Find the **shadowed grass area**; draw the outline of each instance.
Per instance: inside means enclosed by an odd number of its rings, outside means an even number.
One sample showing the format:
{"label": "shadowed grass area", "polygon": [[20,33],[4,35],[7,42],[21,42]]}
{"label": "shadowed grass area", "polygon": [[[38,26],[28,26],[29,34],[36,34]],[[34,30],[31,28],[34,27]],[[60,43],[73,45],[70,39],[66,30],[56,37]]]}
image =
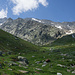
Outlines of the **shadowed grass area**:
{"label": "shadowed grass area", "polygon": [[37,50],[39,49],[39,47],[32,44],[19,38],[8,33],[2,30],[0,30],[0,50],[5,50],[3,51],[8,50],[10,50],[15,52],[19,51],[18,52],[28,51]]}

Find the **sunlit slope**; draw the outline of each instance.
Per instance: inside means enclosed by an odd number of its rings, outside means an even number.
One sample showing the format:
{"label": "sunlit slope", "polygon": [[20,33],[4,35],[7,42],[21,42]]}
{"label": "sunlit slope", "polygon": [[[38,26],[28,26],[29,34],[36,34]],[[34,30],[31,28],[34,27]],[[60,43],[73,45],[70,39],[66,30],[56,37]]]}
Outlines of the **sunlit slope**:
{"label": "sunlit slope", "polygon": [[68,35],[58,39],[52,43],[52,46],[56,46],[55,45],[57,46],[60,45],[58,46],[63,45],[74,45],[75,43],[75,36],[74,38],[75,34],[71,34],[73,35]]}

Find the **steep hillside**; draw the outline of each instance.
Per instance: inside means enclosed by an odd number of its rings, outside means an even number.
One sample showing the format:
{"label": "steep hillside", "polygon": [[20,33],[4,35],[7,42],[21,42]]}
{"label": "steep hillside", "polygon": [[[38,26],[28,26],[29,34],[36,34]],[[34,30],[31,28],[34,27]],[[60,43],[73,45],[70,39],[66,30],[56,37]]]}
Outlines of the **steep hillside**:
{"label": "steep hillside", "polygon": [[23,52],[28,51],[37,50],[38,48],[38,47],[30,43],[19,38],[8,33],[2,30],[0,30],[0,50],[4,51],[8,51],[8,50],[16,52],[19,51],[17,52],[22,52],[25,51]]}
{"label": "steep hillside", "polygon": [[56,40],[52,43],[53,46],[57,46],[66,45],[72,46],[70,45],[75,45],[75,32],[74,34],[66,35],[68,36],[63,36],[63,37]]}

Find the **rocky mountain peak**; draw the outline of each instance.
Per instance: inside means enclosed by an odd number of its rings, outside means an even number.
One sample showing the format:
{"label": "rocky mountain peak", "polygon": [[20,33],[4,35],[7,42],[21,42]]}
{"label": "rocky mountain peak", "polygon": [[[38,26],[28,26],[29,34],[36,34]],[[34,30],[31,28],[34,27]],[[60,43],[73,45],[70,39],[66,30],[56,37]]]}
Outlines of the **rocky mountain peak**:
{"label": "rocky mountain peak", "polygon": [[4,18],[0,18],[0,23],[4,23],[7,19],[6,17]]}
{"label": "rocky mountain peak", "polygon": [[6,22],[13,22],[13,19],[12,18],[8,18]]}

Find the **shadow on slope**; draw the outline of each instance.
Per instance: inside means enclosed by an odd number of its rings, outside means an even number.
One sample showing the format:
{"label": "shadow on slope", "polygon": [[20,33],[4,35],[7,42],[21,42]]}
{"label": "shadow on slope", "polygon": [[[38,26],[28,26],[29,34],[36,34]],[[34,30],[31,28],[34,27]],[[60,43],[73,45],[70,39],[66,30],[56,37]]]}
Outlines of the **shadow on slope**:
{"label": "shadow on slope", "polygon": [[30,43],[19,38],[8,33],[2,30],[0,30],[0,50],[4,50],[5,51],[10,50],[15,52],[19,52],[32,51],[40,49],[37,47],[39,46],[36,46]]}

